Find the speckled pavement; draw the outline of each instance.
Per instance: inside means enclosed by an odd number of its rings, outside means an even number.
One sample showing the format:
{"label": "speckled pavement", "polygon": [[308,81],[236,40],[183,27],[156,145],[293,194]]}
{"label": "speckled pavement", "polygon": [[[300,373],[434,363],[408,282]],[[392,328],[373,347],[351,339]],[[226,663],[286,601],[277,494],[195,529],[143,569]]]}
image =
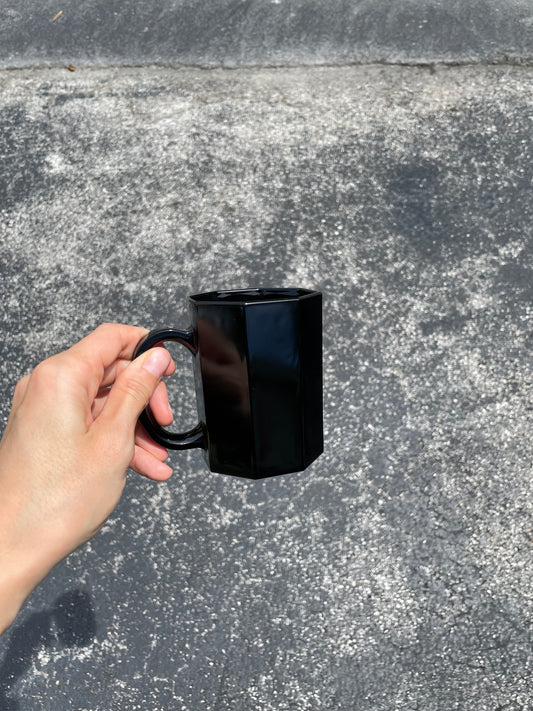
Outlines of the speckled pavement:
{"label": "speckled pavement", "polygon": [[[59,67],[0,71],[0,243],[2,331],[0,416],[4,425],[15,380],[44,357],[63,349],[106,319],[144,325],[187,325],[186,295],[202,290],[263,285],[316,287],[324,292],[325,452],[306,472],[256,482],[207,473],[200,452],[172,453],[175,476],[160,485],[131,474],[120,506],[97,537],[58,566],[32,596],[9,632],[0,639],[0,710],[5,711],[303,711],[524,710],[533,708],[532,652],[533,442],[532,408],[533,288],[532,124],[533,69],[526,67],[480,65],[460,68],[365,67],[265,69],[92,68],[71,73]],[[182,348],[171,394],[177,421],[195,424],[191,361]]]}

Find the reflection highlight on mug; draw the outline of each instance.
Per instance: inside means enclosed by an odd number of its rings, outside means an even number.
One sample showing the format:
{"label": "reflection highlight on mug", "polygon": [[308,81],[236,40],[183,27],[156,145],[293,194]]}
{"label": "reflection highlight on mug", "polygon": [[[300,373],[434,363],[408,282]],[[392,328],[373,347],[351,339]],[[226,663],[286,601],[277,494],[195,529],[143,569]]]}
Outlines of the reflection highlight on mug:
{"label": "reflection highlight on mug", "polygon": [[249,421],[251,414],[248,380],[248,368],[246,360],[246,353],[240,352],[235,342],[226,336],[221,328],[215,323],[206,319],[199,318],[197,323],[198,335],[198,342],[202,344],[201,355],[201,364],[202,380],[205,385],[204,392],[208,393],[209,407],[217,411],[218,417],[222,419],[226,416],[228,420],[241,419],[243,427]]}

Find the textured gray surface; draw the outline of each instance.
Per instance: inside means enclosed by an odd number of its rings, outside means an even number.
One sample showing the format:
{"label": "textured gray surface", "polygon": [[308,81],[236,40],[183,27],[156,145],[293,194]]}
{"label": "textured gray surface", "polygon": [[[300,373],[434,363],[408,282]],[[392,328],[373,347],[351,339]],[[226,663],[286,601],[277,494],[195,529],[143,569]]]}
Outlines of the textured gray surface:
{"label": "textured gray surface", "polygon": [[[160,69],[31,70],[0,73],[0,238],[2,339],[0,416],[5,420],[15,379],[42,358],[65,347],[105,319],[151,325],[186,325],[186,295],[206,288],[298,284],[325,292],[325,453],[307,472],[254,483],[207,473],[198,452],[172,454],[176,475],[165,485],[130,476],[120,507],[93,542],[63,562],[33,595],[10,632],[0,640],[0,708],[4,711],[107,711],[118,709],[209,711],[526,709],[532,707],[532,406],[533,288],[531,111],[533,72],[527,68],[421,69],[364,67],[319,69],[207,71]],[[188,355],[177,352],[180,367],[172,397],[179,420],[193,424],[192,377]]]}
{"label": "textured gray surface", "polygon": [[46,62],[68,64],[171,62],[202,65],[311,64],[359,62],[460,62],[533,59],[533,0],[330,0],[166,0],[156,3],[131,0],[40,0],[6,0],[0,9],[0,66],[24,66]]}

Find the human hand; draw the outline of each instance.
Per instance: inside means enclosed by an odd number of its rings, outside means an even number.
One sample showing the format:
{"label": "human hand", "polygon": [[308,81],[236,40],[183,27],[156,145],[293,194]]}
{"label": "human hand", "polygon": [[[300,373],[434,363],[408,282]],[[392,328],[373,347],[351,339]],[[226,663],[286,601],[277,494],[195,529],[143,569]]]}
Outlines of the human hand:
{"label": "human hand", "polygon": [[17,384],[9,420],[0,445],[0,633],[11,621],[26,597],[55,564],[95,534],[116,506],[123,490],[128,466],[153,480],[167,480],[173,471],[164,462],[168,455],[167,449],[152,441],[136,420],[148,402],[157,421],[164,426],[172,422],[166,389],[161,379],[176,370],[170,355],[164,348],[153,348],[131,363],[133,349],[148,330],[122,325],[104,324],[66,351],[44,361]]}

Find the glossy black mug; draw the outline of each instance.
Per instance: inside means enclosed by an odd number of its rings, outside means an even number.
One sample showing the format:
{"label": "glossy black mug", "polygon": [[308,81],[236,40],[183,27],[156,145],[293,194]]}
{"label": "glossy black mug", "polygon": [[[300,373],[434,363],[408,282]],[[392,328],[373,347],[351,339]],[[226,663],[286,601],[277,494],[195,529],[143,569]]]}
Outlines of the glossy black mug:
{"label": "glossy black mug", "polygon": [[323,452],[322,391],[322,294],[304,289],[273,288],[209,292],[188,297],[193,325],[186,331],[169,328],[155,329],[137,344],[133,357],[167,341],[178,341],[193,353],[197,405],[200,422],[194,429],[181,433],[173,433],[159,426],[148,406],[139,419],[152,439],[170,449],[202,448],[210,471],[251,478],[260,478],[303,470]]}

